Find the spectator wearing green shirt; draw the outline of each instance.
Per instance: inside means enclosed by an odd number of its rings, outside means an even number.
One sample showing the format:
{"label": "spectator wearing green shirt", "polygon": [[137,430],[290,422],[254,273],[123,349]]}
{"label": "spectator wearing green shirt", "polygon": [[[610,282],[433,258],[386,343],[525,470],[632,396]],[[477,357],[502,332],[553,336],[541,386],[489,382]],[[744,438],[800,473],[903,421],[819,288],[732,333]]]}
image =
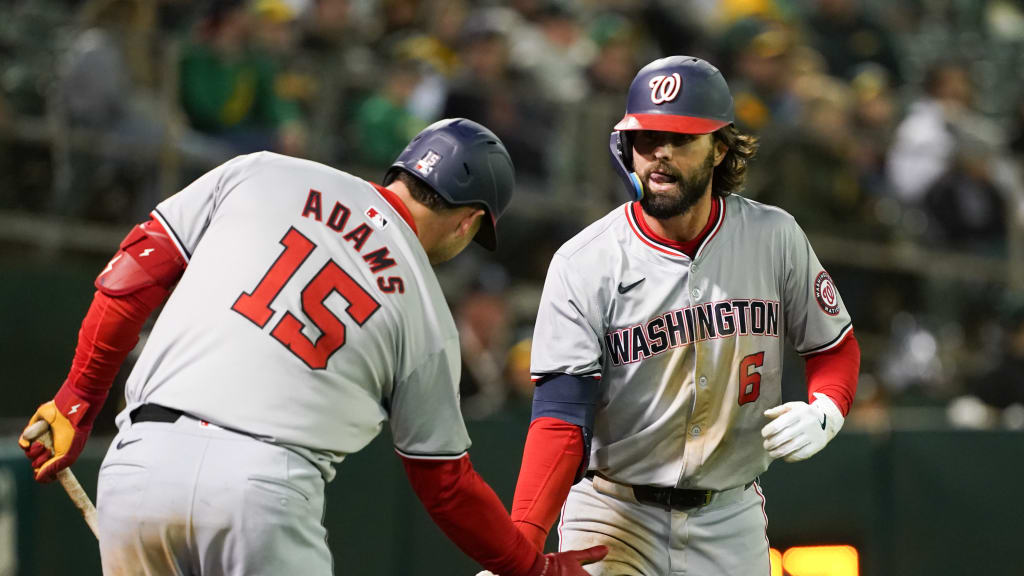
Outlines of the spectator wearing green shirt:
{"label": "spectator wearing green shirt", "polygon": [[277,70],[272,58],[250,47],[251,15],[243,0],[215,0],[199,24],[194,40],[183,48],[180,66],[180,87],[181,103],[188,120],[195,129],[222,141],[239,153],[269,149],[291,154],[300,154],[302,145],[300,112],[295,103],[280,97],[275,90]]}
{"label": "spectator wearing green shirt", "polygon": [[410,61],[400,61],[391,67],[382,88],[369,96],[357,110],[355,120],[357,136],[352,152],[360,160],[371,166],[387,167],[410,140],[428,123],[408,111],[408,100],[422,77],[415,64]]}

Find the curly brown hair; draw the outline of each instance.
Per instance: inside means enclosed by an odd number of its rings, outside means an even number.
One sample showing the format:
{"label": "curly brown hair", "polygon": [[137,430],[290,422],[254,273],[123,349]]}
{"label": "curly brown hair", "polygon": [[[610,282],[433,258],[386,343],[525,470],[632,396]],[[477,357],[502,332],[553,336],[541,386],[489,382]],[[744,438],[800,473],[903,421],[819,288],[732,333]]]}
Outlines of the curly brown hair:
{"label": "curly brown hair", "polygon": [[746,175],[748,162],[755,156],[759,145],[757,137],[743,133],[732,123],[712,133],[716,142],[723,142],[728,148],[725,157],[719,165],[715,167],[712,179],[712,195],[723,197],[742,190]]}

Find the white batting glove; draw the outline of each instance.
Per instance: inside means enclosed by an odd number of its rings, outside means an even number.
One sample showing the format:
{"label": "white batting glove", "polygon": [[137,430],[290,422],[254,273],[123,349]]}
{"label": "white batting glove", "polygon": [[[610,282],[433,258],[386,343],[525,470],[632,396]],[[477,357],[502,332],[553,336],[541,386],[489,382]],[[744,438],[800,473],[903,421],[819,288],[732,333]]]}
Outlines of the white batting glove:
{"label": "white batting glove", "polygon": [[787,462],[797,462],[809,458],[818,452],[836,435],[843,425],[844,419],[838,407],[829,397],[821,393],[814,393],[815,399],[812,404],[801,402],[789,402],[765,411],[764,415],[773,421],[762,428],[763,445],[773,459],[782,458]]}

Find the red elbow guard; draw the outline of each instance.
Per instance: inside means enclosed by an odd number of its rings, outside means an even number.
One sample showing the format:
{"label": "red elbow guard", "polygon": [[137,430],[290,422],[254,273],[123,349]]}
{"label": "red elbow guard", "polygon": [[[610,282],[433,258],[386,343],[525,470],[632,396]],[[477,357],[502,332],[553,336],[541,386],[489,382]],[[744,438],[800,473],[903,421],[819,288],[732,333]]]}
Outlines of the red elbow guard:
{"label": "red elbow guard", "polygon": [[167,232],[157,220],[151,219],[145,223],[135,226],[122,242],[118,252],[96,279],[95,286],[101,292],[113,298],[128,295],[150,286],[158,286],[169,290],[181,276],[187,263]]}

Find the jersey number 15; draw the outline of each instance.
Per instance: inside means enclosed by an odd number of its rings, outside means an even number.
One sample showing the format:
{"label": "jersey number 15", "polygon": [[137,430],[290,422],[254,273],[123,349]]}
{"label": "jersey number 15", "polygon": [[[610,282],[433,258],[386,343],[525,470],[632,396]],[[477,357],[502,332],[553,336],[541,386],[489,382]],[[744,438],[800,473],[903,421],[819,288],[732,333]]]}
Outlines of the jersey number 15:
{"label": "jersey number 15", "polygon": [[[288,310],[271,330],[271,335],[312,369],[324,369],[331,356],[346,343],[346,326],[323,304],[327,297],[335,291],[348,302],[345,312],[360,327],[379,309],[380,304],[331,259],[301,290],[301,310],[322,334],[313,342],[302,333],[303,323]],[[253,290],[241,293],[231,308],[263,329],[275,313],[269,306],[317,246],[292,226],[280,242],[285,248]]]}

